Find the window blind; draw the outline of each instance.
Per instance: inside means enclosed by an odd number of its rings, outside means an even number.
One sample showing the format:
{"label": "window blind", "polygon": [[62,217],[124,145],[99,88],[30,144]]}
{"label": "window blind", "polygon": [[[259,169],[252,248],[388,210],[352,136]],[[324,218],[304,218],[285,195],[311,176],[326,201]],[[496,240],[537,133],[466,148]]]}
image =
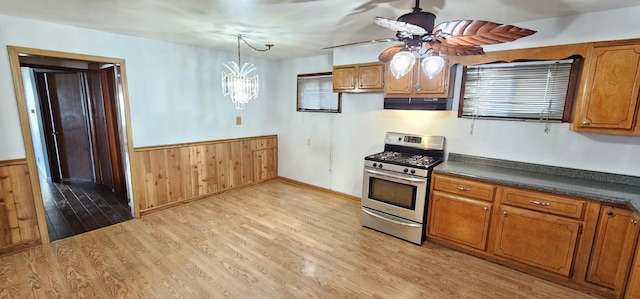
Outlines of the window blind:
{"label": "window blind", "polygon": [[541,61],[489,64],[467,67],[462,117],[519,119],[549,121],[562,121],[569,84],[573,59]]}
{"label": "window blind", "polygon": [[297,82],[298,86],[297,107],[297,111],[337,112],[340,112],[340,107],[339,94],[333,92],[332,75],[320,75],[316,76],[298,76]]}

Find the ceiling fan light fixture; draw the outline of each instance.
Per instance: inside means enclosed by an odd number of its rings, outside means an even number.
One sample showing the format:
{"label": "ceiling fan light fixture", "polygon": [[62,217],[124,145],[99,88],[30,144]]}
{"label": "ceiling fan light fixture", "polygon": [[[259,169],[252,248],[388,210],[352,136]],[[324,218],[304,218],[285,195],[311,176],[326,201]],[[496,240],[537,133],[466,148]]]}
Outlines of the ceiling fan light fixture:
{"label": "ceiling fan light fixture", "polygon": [[405,49],[394,55],[392,60],[390,62],[390,69],[394,77],[397,79],[407,74],[412,68],[415,63],[416,58],[412,52]]}
{"label": "ceiling fan light fixture", "polygon": [[423,58],[421,66],[422,66],[422,71],[430,78],[428,79],[433,79],[434,76],[441,72],[444,67],[445,63],[445,61],[442,57],[437,55],[433,55],[433,56],[430,55]]}

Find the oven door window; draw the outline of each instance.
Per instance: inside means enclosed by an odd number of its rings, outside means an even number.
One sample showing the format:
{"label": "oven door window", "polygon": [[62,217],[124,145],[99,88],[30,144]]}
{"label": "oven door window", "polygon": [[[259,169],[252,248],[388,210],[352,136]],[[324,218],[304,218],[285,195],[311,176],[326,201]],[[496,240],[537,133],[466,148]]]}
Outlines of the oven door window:
{"label": "oven door window", "polygon": [[371,176],[369,183],[369,191],[368,198],[389,204],[412,210],[415,210],[417,188],[416,186],[394,182],[372,177]]}

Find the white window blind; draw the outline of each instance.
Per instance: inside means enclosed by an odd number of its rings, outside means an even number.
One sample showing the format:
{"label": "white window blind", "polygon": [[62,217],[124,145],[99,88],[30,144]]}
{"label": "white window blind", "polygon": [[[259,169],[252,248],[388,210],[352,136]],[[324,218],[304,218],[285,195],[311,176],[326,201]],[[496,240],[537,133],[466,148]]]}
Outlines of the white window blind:
{"label": "white window blind", "polygon": [[473,66],[469,66],[467,70],[462,112],[462,117],[485,118],[495,118],[518,119],[548,121],[562,121],[569,84],[573,59],[541,61],[489,64]]}
{"label": "white window blind", "polygon": [[297,98],[297,111],[320,112],[340,112],[340,95],[332,90],[333,86],[331,74],[323,74],[319,75],[298,75],[297,84],[298,95]]}

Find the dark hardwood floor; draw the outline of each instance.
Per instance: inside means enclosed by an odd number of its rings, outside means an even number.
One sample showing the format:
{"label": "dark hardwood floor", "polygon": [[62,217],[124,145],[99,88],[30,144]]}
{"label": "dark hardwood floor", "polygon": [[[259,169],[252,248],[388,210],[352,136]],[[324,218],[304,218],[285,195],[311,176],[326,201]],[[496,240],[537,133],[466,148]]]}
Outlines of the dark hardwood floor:
{"label": "dark hardwood floor", "polygon": [[132,218],[125,194],[112,193],[110,189],[103,185],[84,182],[74,182],[56,183],[50,182],[45,179],[41,179],[41,187],[50,239],[53,241],[111,225],[128,220]]}

